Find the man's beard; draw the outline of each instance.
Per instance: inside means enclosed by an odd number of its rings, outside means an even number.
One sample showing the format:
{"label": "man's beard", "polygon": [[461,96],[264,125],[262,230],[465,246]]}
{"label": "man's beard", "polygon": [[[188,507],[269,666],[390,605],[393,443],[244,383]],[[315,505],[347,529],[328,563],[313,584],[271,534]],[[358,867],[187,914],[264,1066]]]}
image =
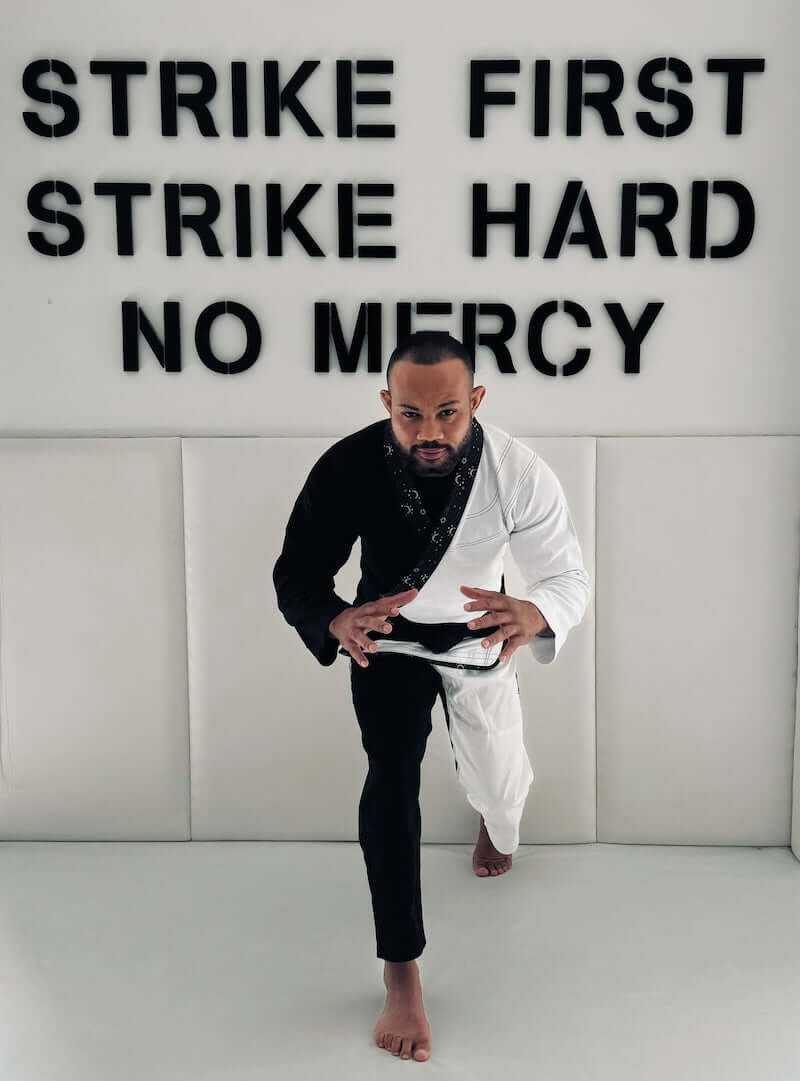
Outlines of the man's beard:
{"label": "man's beard", "polygon": [[416,451],[409,452],[397,441],[391,422],[389,427],[391,440],[403,466],[414,475],[425,477],[445,476],[453,472],[460,461],[461,457],[465,456],[473,436],[471,421],[466,434],[460,444],[454,449],[448,446],[443,446],[444,457],[436,461],[424,461]]}

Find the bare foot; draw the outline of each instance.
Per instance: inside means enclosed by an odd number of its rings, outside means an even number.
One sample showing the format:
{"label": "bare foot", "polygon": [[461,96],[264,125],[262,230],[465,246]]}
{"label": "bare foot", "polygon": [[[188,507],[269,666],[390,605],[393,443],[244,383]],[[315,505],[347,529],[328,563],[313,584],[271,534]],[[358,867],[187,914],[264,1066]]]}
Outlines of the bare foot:
{"label": "bare foot", "polygon": [[478,839],[473,854],[472,861],[474,873],[479,877],[496,876],[510,870],[512,865],[512,854],[504,854],[495,848],[488,834],[483,816],[481,816]]}
{"label": "bare foot", "polygon": [[384,980],[387,990],[385,1006],[373,1030],[373,1035],[377,1045],[391,1053],[405,1059],[412,1057],[419,1062],[429,1059],[431,1052],[431,1030],[424,1010],[419,972],[416,960],[405,962],[384,962]]}

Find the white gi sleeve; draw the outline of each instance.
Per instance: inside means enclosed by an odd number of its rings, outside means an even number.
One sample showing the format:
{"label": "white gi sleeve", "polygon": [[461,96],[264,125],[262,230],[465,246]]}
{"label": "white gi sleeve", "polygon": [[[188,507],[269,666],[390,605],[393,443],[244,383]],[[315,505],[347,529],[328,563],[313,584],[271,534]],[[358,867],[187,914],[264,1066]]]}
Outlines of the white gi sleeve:
{"label": "white gi sleeve", "polygon": [[541,663],[551,663],[558,654],[570,629],[581,622],[591,595],[589,577],[583,565],[582,553],[561,483],[550,466],[537,454],[521,481],[519,491],[510,508],[510,516],[513,526],[509,536],[510,552],[525,580],[525,598],[538,607],[553,633],[551,637],[535,636],[529,644],[535,659]]}

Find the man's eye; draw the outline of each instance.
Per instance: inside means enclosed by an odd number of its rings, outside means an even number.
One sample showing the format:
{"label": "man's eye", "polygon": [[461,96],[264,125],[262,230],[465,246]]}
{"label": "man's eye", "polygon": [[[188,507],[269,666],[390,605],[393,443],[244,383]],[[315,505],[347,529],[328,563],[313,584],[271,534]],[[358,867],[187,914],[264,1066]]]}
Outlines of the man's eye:
{"label": "man's eye", "polygon": [[[409,412],[410,411],[404,411],[401,415],[405,417],[418,417],[418,414]],[[457,412],[453,409],[447,409],[442,411],[443,413],[447,413],[451,414]]]}

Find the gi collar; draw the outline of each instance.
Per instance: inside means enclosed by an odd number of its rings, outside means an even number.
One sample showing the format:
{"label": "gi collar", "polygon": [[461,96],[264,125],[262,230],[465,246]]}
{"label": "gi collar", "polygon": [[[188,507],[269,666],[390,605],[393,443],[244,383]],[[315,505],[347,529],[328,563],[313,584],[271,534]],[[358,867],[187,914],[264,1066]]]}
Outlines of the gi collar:
{"label": "gi collar", "polygon": [[394,445],[390,417],[385,422],[383,444],[384,456],[394,483],[401,510],[427,544],[413,568],[396,587],[380,595],[387,596],[413,588],[420,589],[436,567],[450,543],[465,509],[479,464],[483,446],[483,428],[473,415],[471,425],[471,438],[457,465],[449,500],[437,523],[428,513],[413,477],[402,463]]}

